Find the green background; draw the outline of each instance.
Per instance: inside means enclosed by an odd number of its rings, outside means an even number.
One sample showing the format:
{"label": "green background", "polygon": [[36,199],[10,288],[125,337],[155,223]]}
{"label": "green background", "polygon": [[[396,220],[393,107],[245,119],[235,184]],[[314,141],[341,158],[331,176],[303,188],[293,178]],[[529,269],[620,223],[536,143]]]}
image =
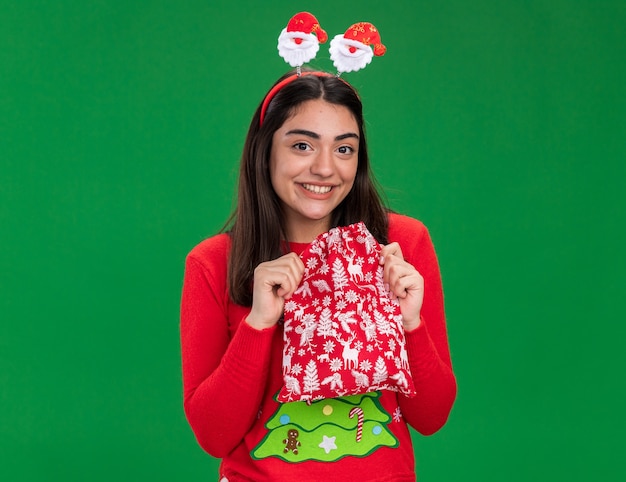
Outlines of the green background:
{"label": "green background", "polygon": [[[624,190],[626,151],[626,2],[581,0],[475,1],[214,1],[70,1],[0,0],[0,479],[13,481],[216,480],[217,463],[198,447],[182,413],[178,315],[184,256],[197,243],[220,228],[232,206],[238,161],[249,119],[265,91],[288,67],[276,53],[276,37],[294,12],[312,10],[331,37],[358,20],[373,21],[389,51],[363,71],[344,76],[358,88],[364,101],[374,170],[393,208],[421,219],[429,226],[439,255],[446,293],[450,341],[460,392],[448,424],[433,437],[414,436],[418,471],[421,481],[624,480],[624,296]],[[325,46],[314,66],[332,69]]]}

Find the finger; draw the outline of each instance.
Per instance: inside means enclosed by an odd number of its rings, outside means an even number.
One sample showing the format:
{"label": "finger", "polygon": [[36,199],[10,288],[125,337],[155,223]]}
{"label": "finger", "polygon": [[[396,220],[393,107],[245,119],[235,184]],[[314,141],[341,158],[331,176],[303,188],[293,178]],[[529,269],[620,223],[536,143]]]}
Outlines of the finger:
{"label": "finger", "polygon": [[383,246],[380,253],[380,257],[379,261],[380,265],[384,265],[386,261],[389,257],[394,256],[404,260],[404,259],[400,245],[396,241],[387,245]]}
{"label": "finger", "polygon": [[389,286],[389,290],[397,296],[403,296],[407,286],[411,284],[413,275],[414,277],[417,273],[414,268],[407,264],[393,264],[388,267],[387,274],[387,282]]}
{"label": "finger", "polygon": [[289,263],[290,261],[292,268],[293,266],[294,273],[299,274],[303,274],[305,269],[304,264],[299,256],[294,253],[289,253],[288,257]]}
{"label": "finger", "polygon": [[393,254],[389,254],[384,258],[383,273],[383,280],[389,284],[396,278],[407,274],[416,270],[413,266],[405,261],[401,256],[401,251],[399,256]]}
{"label": "finger", "polygon": [[271,268],[274,274],[274,288],[278,296],[286,298],[290,297],[297,288],[300,282],[304,272],[304,266],[300,258],[292,252],[272,262]]}
{"label": "finger", "polygon": [[291,284],[289,288],[285,294],[289,297],[297,289],[301,281],[302,277],[304,273],[304,265],[300,257],[294,253],[290,253],[290,256],[287,257],[288,266],[290,277]]}
{"label": "finger", "polygon": [[255,271],[255,286],[258,286],[262,290],[268,292],[275,292],[281,286],[289,286],[291,277],[289,267],[287,266],[274,263],[266,263],[259,265]]}
{"label": "finger", "polygon": [[390,284],[390,291],[397,297],[403,299],[410,295],[417,295],[421,292],[423,292],[423,279],[417,271],[398,277]]}
{"label": "finger", "polygon": [[280,267],[278,268],[271,268],[263,275],[263,282],[269,290],[274,291],[277,296],[284,297],[288,293],[292,293],[297,285],[296,277],[292,270],[288,267]]}
{"label": "finger", "polygon": [[398,257],[394,255],[388,257],[384,267],[383,277],[385,282],[394,288],[400,281],[405,288],[416,279],[418,283],[423,283],[423,279],[420,273],[416,270],[414,266]]}
{"label": "finger", "polygon": [[290,271],[285,274],[285,282],[280,283],[280,284],[277,288],[276,294],[286,299],[289,299],[297,289],[301,278],[301,276],[298,276],[295,272]]}

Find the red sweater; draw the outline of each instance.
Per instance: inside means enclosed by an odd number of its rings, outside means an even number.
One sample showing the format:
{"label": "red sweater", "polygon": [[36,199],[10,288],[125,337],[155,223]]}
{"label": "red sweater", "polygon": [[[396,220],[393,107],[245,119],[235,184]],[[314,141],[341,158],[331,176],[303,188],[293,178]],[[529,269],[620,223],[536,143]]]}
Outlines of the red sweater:
{"label": "red sweater", "polygon": [[[281,324],[267,330],[257,330],[242,321],[251,309],[235,304],[229,299],[227,281],[227,262],[230,246],[229,235],[220,234],[201,242],[187,256],[181,306],[181,334],[185,413],[200,445],[213,457],[222,458],[221,475],[229,481],[302,481],[342,480],[375,481],[415,481],[414,455],[407,423],[424,436],[436,432],[446,422],[456,395],[456,381],[452,370],[446,330],[441,279],[436,255],[428,231],[421,222],[408,217],[390,214],[389,240],[400,243],[404,257],[424,276],[425,292],[420,327],[406,334],[408,357],[417,395],[412,399],[389,391],[372,394],[364,422],[360,421],[363,440],[358,445],[348,436],[327,436],[344,422],[323,418],[333,412],[338,417],[344,406],[352,407],[359,401],[313,404],[280,404],[274,399],[282,385],[282,358],[283,336]],[[300,430],[280,431],[281,423],[295,422]],[[300,440],[315,440],[314,445],[300,444]],[[303,246],[290,244],[294,252]]]}

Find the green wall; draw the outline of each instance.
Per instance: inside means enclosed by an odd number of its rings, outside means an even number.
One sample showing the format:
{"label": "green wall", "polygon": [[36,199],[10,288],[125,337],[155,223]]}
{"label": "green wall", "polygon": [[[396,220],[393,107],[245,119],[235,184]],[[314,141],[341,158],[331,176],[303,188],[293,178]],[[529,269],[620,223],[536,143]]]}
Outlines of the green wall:
{"label": "green wall", "polygon": [[[459,386],[458,399],[447,426],[431,438],[415,436],[418,471],[421,481],[624,480],[624,414],[624,231],[626,140],[626,3],[622,0],[311,2],[153,1],[0,1],[0,479],[13,481],[214,480],[217,463],[198,447],[182,413],[178,328],[178,311],[184,256],[194,245],[220,228],[231,208],[239,154],[250,117],[266,89],[288,67],[276,53],[276,36],[296,10],[312,10],[331,36],[359,20],[375,22],[389,51],[365,70],[344,76],[360,90],[365,106],[374,169],[393,208],[419,218],[429,226],[439,254],[446,291],[450,340]],[[324,47],[315,66],[332,68]]]}

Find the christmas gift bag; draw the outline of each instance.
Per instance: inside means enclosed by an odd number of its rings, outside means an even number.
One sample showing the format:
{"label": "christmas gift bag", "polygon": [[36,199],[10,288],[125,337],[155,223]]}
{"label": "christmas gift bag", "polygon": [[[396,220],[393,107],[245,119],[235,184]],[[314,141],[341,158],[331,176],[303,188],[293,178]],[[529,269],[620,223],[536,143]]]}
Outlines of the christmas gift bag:
{"label": "christmas gift bag", "polygon": [[308,401],[365,393],[380,390],[390,390],[413,396],[415,391],[409,368],[399,303],[384,290],[383,267],[379,265],[381,247],[362,222],[345,227],[334,228],[315,239],[301,255],[305,270],[300,286],[285,304],[284,323],[283,372],[284,384],[278,395],[279,402]]}

